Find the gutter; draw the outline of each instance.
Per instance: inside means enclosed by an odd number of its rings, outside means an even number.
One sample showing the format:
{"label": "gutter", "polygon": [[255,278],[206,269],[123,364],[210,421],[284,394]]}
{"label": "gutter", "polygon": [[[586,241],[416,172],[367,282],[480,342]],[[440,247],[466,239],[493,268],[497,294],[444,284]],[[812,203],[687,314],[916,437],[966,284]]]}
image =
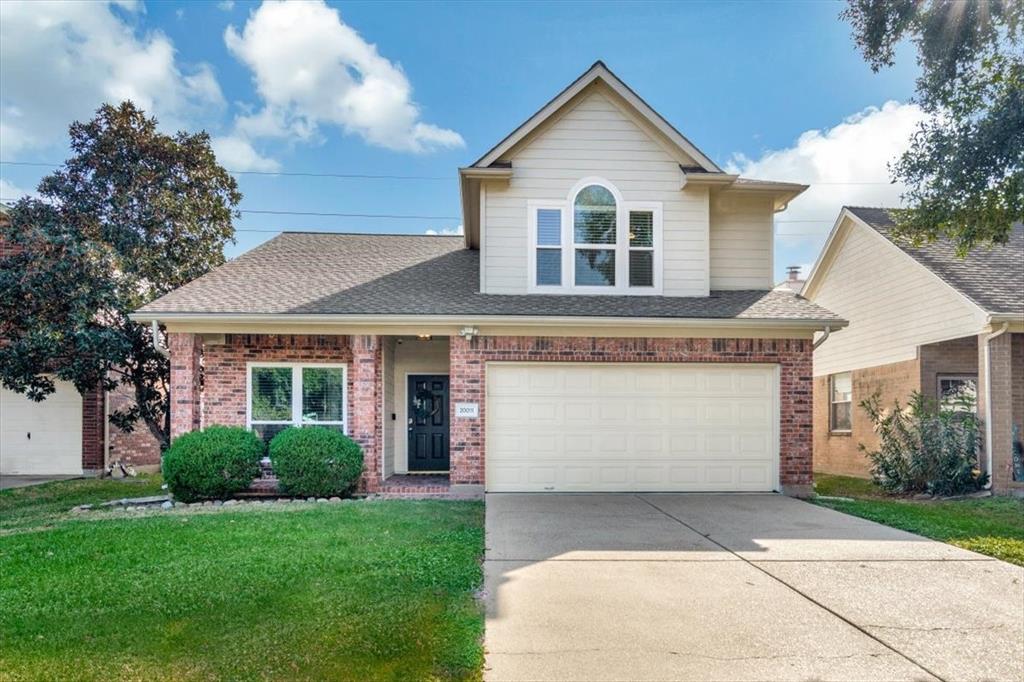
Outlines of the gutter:
{"label": "gutter", "polygon": [[142,323],[156,323],[157,315],[165,322],[218,323],[264,323],[356,325],[360,324],[387,326],[429,325],[484,326],[491,325],[514,326],[587,326],[634,327],[640,325],[656,327],[709,327],[732,328],[754,327],[777,328],[794,328],[821,331],[828,327],[837,330],[848,325],[845,320],[825,319],[720,318],[694,318],[599,316],[431,315],[385,315],[291,314],[209,313],[150,313],[138,311],[129,315],[130,319]]}
{"label": "gutter", "polygon": [[993,472],[992,471],[993,459],[991,415],[992,415],[990,354],[990,342],[1005,333],[1009,327],[1009,322],[1004,322],[999,330],[985,336],[983,348],[983,352],[985,399],[985,438],[986,460],[986,471],[989,475],[989,479],[984,488],[991,489]]}
{"label": "gutter", "polygon": [[[159,324],[157,319],[154,317],[151,321],[151,336],[153,348],[157,353],[166,358],[170,357],[169,351],[160,345],[159,340]],[[134,319],[134,315],[130,315],[129,318]]]}
{"label": "gutter", "polygon": [[817,340],[813,344],[812,348],[812,352],[822,345],[829,337],[831,332],[831,327],[826,324],[823,335]]}

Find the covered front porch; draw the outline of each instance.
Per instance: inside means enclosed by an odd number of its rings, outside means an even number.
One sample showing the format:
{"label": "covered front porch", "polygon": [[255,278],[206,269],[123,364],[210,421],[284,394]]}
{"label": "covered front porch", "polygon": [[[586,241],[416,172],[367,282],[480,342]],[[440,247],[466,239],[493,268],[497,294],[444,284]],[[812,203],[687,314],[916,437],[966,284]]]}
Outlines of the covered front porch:
{"label": "covered front porch", "polygon": [[[172,370],[172,437],[214,424],[243,426],[257,432],[267,443],[287,426],[314,425],[341,430],[361,444],[364,452],[364,472],[359,492],[411,496],[444,496],[452,493],[451,398],[449,375],[450,342],[447,336],[413,335],[207,334],[169,333]],[[256,494],[274,494],[277,484],[268,463],[251,491]],[[461,476],[461,482],[483,486],[471,473]]]}

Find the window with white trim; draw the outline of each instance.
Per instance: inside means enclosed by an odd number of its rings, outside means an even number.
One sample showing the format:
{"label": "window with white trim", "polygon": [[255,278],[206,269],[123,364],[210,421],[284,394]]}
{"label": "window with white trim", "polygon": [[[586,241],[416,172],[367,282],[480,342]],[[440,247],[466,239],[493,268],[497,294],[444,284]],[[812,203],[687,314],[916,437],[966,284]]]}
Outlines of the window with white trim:
{"label": "window with white trim", "polygon": [[660,202],[625,202],[614,185],[600,178],[585,178],[574,187],[565,201],[528,201],[529,249],[529,290],[534,293],[611,294],[661,294],[662,270],[661,255],[662,206]]}
{"label": "window with white trim", "polygon": [[973,375],[938,375],[937,380],[938,401],[943,409],[958,412],[966,412],[977,413],[977,378]]}
{"label": "window with white trim", "polygon": [[267,363],[250,363],[248,367],[247,390],[247,426],[268,442],[278,433],[289,426],[303,426],[314,425],[335,429],[345,434],[347,430],[347,367],[343,364]]}
{"label": "window with white trim", "polygon": [[843,433],[850,432],[852,428],[852,376],[850,372],[830,375],[830,431]]}

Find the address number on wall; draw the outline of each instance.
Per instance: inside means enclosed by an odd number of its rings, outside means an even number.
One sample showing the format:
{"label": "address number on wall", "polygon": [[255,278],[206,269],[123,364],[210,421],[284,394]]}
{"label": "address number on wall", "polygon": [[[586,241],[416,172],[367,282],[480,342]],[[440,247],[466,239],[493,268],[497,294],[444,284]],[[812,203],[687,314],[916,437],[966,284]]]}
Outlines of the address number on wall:
{"label": "address number on wall", "polygon": [[455,416],[458,418],[479,418],[479,403],[465,403],[457,402],[455,405]]}

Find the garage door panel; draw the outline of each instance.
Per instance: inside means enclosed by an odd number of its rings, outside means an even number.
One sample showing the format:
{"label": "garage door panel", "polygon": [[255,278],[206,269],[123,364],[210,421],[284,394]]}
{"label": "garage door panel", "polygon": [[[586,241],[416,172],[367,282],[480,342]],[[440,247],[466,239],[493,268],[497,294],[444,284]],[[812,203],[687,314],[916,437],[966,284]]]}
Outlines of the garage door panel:
{"label": "garage door panel", "polygon": [[739,490],[773,490],[776,476],[777,440],[774,421],[776,394],[773,366],[685,365],[512,364],[490,363],[487,368],[487,489],[494,491]]}
{"label": "garage door panel", "polygon": [[82,398],[73,385],[67,382],[55,381],[56,391],[40,402],[33,401],[24,396],[5,389],[0,389],[0,473],[7,475],[29,475],[82,474]]}

